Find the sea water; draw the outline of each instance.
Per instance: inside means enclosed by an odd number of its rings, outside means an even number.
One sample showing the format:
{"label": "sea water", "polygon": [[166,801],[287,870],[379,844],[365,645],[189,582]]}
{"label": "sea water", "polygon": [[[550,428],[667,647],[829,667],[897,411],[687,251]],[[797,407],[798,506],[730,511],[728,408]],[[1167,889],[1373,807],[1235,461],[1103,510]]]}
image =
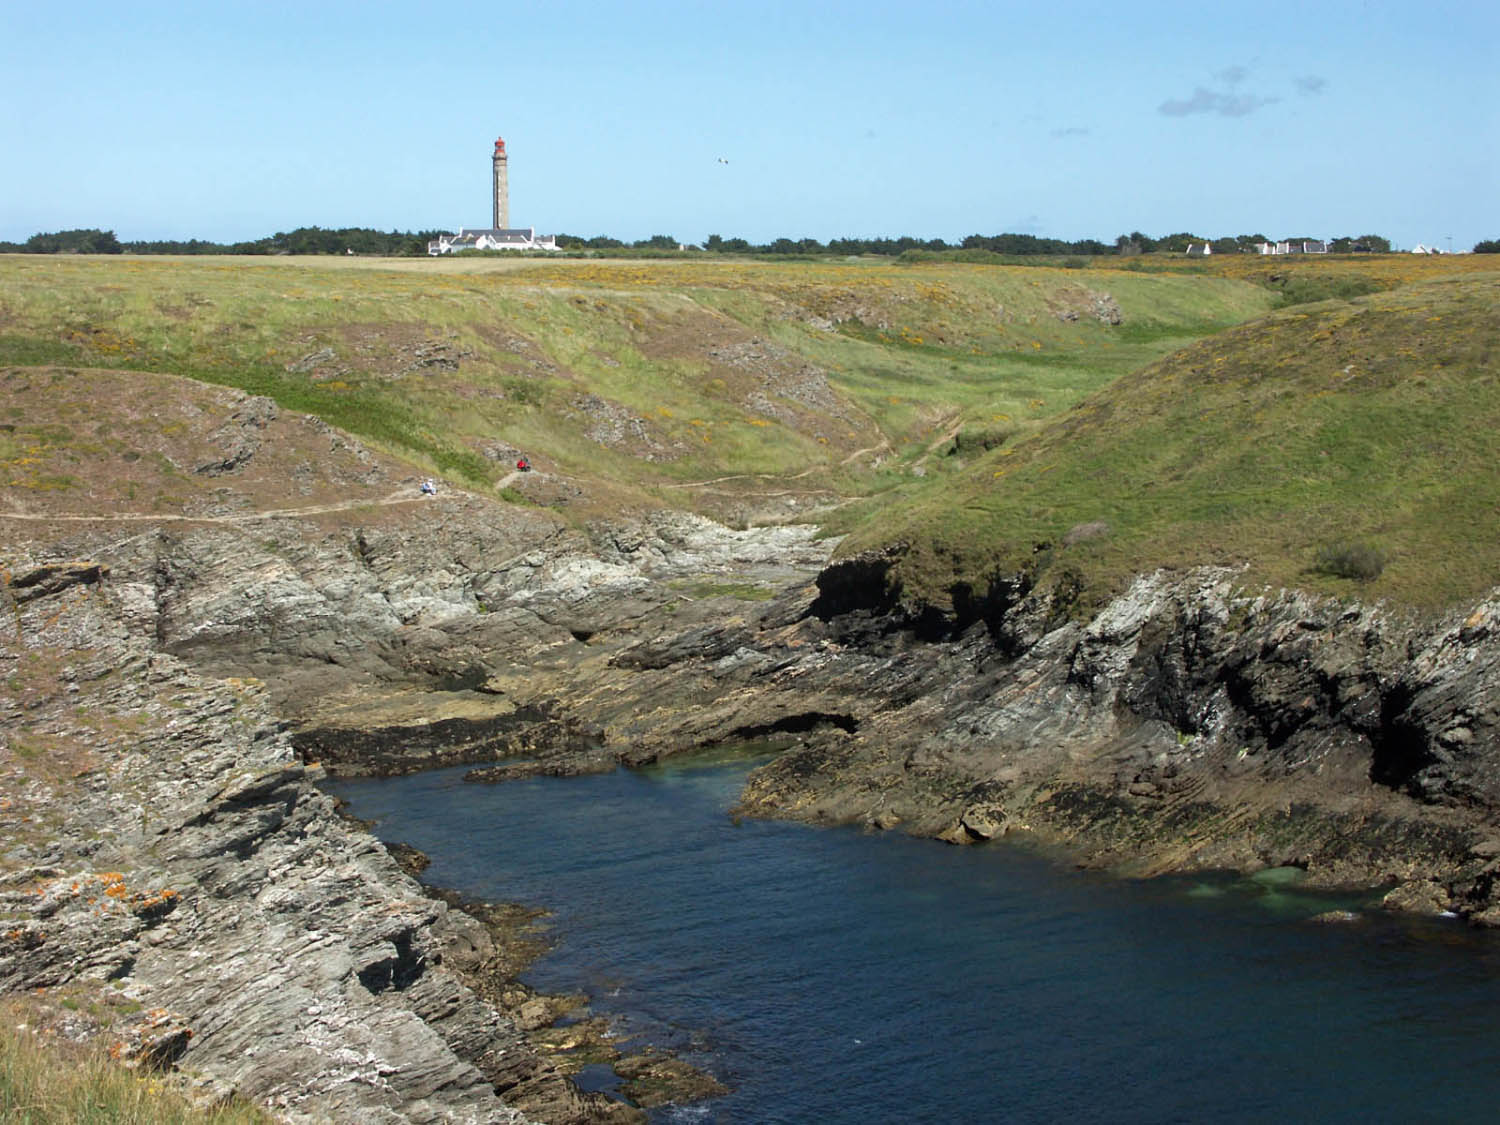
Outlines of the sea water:
{"label": "sea water", "polygon": [[[387,780],[347,780],[328,785],[385,839],[414,845],[432,858],[424,879],[478,897],[547,907],[556,946],[524,978],[542,991],[582,991],[627,1041],[670,1047],[732,1088],[723,1098],[651,1111],[655,1122],[972,1122],[1438,1121],[1492,1118],[1500,1101],[1500,943],[1455,923],[1397,921],[1375,915],[1360,924],[1311,922],[1318,913],[1369,904],[1370,897],[1303,894],[1280,878],[1123,880],[1075,871],[1003,843],[961,849],[901,836],[730,817],[748,761],[722,757],[597,776],[465,784],[462,768]],[[597,1067],[585,1077],[608,1090]]]}

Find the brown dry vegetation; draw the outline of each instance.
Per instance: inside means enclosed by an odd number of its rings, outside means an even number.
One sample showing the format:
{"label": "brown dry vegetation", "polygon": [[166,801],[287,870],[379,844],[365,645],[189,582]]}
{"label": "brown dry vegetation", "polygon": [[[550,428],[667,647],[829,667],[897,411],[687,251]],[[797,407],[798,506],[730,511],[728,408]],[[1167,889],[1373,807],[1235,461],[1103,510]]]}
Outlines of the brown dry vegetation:
{"label": "brown dry vegetation", "polygon": [[77,516],[138,514],[156,516],[217,518],[267,510],[383,500],[393,494],[416,496],[416,476],[411,467],[372,453],[327,426],[239,392],[176,377],[145,373],[43,366],[0,370],[0,386],[7,421],[0,423],[0,484],[8,511]]}

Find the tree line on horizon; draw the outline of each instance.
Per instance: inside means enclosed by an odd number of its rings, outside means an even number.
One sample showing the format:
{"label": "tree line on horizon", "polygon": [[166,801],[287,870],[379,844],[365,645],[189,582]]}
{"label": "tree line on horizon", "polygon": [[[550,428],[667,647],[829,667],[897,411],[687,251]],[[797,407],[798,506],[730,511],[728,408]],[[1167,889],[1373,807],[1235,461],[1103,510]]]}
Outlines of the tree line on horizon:
{"label": "tree line on horizon", "polygon": [[[968,236],[958,242],[910,237],[840,238],[828,240],[778,238],[764,245],[711,233],[701,246],[685,246],[672,236],[660,234],[631,242],[605,236],[556,235],[557,246],[564,251],[611,251],[645,255],[698,253],[786,256],[876,256],[917,258],[929,253],[950,255],[972,253],[976,260],[993,256],[1132,256],[1154,253],[1185,253],[1190,245],[1208,244],[1215,254],[1254,252],[1259,243],[1277,241],[1323,241],[1307,237],[1273,240],[1257,233],[1211,239],[1185,232],[1154,238],[1136,230],[1107,243],[1092,238],[1070,241],[1019,233]],[[202,239],[121,241],[112,230],[82,229],[34,234],[24,243],[0,241],[0,253],[323,255],[425,256],[428,243],[447,231],[383,232],[368,228],[328,229],[312,226],[244,242],[218,243]],[[1332,252],[1391,252],[1391,241],[1377,233],[1336,238],[1327,243]],[[1500,240],[1484,240],[1473,246],[1474,253],[1500,253]]]}
{"label": "tree line on horizon", "polygon": [[[1110,245],[1097,239],[1065,240],[1018,233],[967,236],[959,242],[903,236],[896,238],[837,238],[824,243],[812,238],[779,238],[765,244],[752,244],[747,239],[710,234],[698,249],[712,253],[794,255],[869,255],[897,257],[912,252],[982,251],[1003,256],[1130,256],[1155,252],[1185,253],[1190,245],[1211,245],[1214,253],[1255,252],[1259,243],[1281,241],[1323,241],[1307,235],[1273,241],[1260,233],[1210,239],[1186,231],[1155,238],[1138,231],[1120,235]],[[565,249],[646,250],[677,250],[680,245],[671,235],[658,235],[631,243],[601,235],[589,238],[561,233],[555,237],[558,246]],[[1335,238],[1328,244],[1333,252],[1390,252],[1391,242],[1379,234]]]}
{"label": "tree line on horizon", "polygon": [[200,239],[121,241],[112,230],[84,229],[34,234],[24,243],[0,242],[0,253],[64,253],[110,254],[119,253],[187,255],[208,254],[267,255],[285,254],[328,255],[418,256],[426,254],[428,241],[445,232],[383,232],[367,228],[326,229],[314,226],[276,234],[251,241],[220,243]]}

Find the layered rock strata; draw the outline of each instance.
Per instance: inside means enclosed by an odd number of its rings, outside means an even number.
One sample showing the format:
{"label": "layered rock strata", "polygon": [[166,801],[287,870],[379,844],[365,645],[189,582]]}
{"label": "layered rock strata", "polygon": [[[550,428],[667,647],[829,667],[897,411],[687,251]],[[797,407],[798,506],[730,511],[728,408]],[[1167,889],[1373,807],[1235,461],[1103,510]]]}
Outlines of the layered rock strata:
{"label": "layered rock strata", "polygon": [[[392,773],[455,760],[490,761],[523,753],[580,757],[601,768],[600,730],[571,711],[544,670],[577,670],[594,629],[620,628],[698,601],[719,582],[779,584],[812,574],[826,552],[804,528],[739,533],[678,515],[597,530],[593,543],[536,515],[456,494],[422,508],[420,519],[302,521],[120,530],[108,521],[56,533],[26,523],[6,561],[0,673],[9,689],[1,705],[0,993],[47,991],[100,1014],[73,1031],[106,1035],[121,1053],[195,1075],[209,1097],[234,1093],[263,1103],[288,1120],[581,1122],[637,1119],[637,1110],[573,1086],[547,1046],[548,1024],[568,1007],[494,980],[507,961],[484,925],[416,885],[366,831],[342,818],[314,783],[330,767]],[[622,1075],[660,1099],[719,1088],[708,1078],[650,1052],[621,1062]],[[603,1040],[590,1024],[589,1047],[619,1057]]]}
{"label": "layered rock strata", "polygon": [[[0,858],[0,991],[54,992],[68,1006],[98,1013],[95,1027],[121,1053],[158,1065],[181,1063],[211,1097],[233,1093],[263,1103],[287,1121],[524,1121],[523,1105],[544,1120],[603,1120],[615,1115],[612,1102],[576,1091],[510,1020],[474,994],[461,971],[492,954],[490,936],[474,919],[426,895],[369,835],[343,820],[312,783],[320,773],[300,762],[262,687],[249,680],[204,677],[155,645],[154,592],[147,586],[97,566],[74,570],[79,580],[44,597],[13,601],[0,655],[9,689],[5,702],[4,854]],[[24,590],[34,570],[14,575],[10,588]]]}
{"label": "layered rock strata", "polygon": [[684,747],[755,737],[781,738],[789,749],[749,778],[740,812],[899,829],[962,844],[1006,836],[1062,847],[1075,862],[1138,874],[1194,869],[1299,866],[1322,885],[1387,885],[1393,907],[1457,913],[1483,924],[1500,924],[1494,885],[1500,851],[1498,597],[1439,621],[1414,620],[1384,608],[1243,587],[1225,569],[1145,576],[1088,621],[1073,621],[1054,597],[1018,576],[961,602],[962,614],[903,608],[888,578],[891,555],[842,561],[758,612],[658,630],[622,647],[570,697],[578,720],[600,725],[606,749],[623,762],[646,761]]}

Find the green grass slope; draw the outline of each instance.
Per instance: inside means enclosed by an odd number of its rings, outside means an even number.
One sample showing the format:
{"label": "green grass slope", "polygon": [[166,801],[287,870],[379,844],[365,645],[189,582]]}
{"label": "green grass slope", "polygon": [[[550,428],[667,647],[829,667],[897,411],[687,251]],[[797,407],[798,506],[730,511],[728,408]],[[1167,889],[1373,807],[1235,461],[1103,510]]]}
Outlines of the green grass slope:
{"label": "green grass slope", "polygon": [[1264,289],[1238,280],[952,265],[913,268],[887,263],[650,262],[447,260],[404,262],[0,256],[0,364],[126,369],[177,374],[270,396],[287,408],[314,414],[417,466],[481,488],[501,481],[519,450],[545,472],[580,483],[584,495],[635,502],[711,508],[722,492],[800,489],[825,503],[880,491],[908,478],[938,440],[966,425],[992,442],[1024,432],[1093,390],[1186,342],[1258,315],[1275,300]]}
{"label": "green grass slope", "polygon": [[[1247,565],[1247,578],[1438,606],[1464,599],[1496,582],[1496,276],[1475,256],[1438,260],[1391,257],[1190,263],[1150,271],[872,262],[220,259],[0,256],[0,365],[15,370],[100,368],[176,374],[270,396],[289,409],[314,414],[413,466],[483,489],[499,486],[522,452],[558,487],[530,498],[585,514],[662,504],[724,514],[762,510],[795,496],[850,536],[848,550],[902,539],[912,544],[900,574],[910,596],[945,602],[957,583],[981,590],[991,576],[1026,569],[1076,591],[1083,607],[1144,570],[1208,562]],[[87,449],[88,419],[48,430],[14,403],[0,405],[0,469],[39,495],[89,493]],[[1310,294],[1369,292],[1353,299],[1306,302]],[[61,468],[40,480],[43,453]],[[1301,303],[1275,310],[1294,288]]]}
{"label": "green grass slope", "polygon": [[909,596],[945,603],[959,584],[981,592],[993,576],[1028,571],[1077,595],[1080,610],[1121,587],[1134,574],[1160,567],[1225,564],[1246,566],[1246,581],[1299,586],[1434,609],[1472,598],[1500,579],[1500,274],[1473,274],[1417,283],[1359,299],[1300,305],[1198,341],[1107,386],[1023,441],[995,450],[883,507],[877,524],[868,511],[843,517],[853,535],[846,550],[903,539],[913,546],[899,573]]}

